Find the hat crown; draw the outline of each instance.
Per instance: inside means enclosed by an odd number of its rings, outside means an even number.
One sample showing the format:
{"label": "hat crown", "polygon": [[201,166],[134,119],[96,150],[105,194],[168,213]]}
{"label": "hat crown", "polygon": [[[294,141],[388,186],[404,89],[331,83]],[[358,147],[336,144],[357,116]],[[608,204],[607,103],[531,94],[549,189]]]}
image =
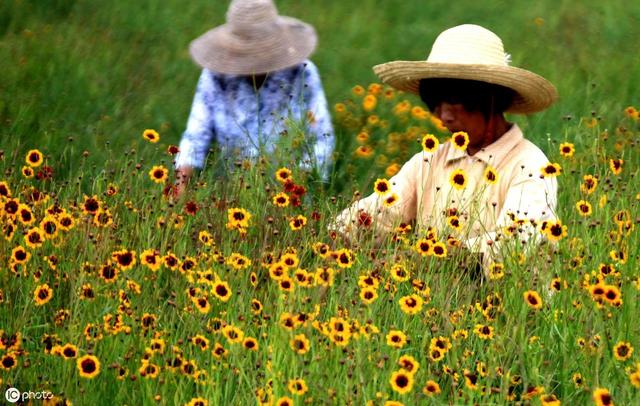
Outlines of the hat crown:
{"label": "hat crown", "polygon": [[458,64],[473,64],[507,66],[509,61],[509,55],[505,54],[502,41],[496,34],[485,28],[477,25],[469,24],[465,24],[448,29],[444,31],[436,38],[431,51],[426,62],[435,63]]}
{"label": "hat crown", "polygon": [[265,30],[273,29],[277,22],[278,16],[278,12],[274,3],[270,0],[233,0],[227,12],[226,16],[227,22],[233,33],[243,36],[263,35]]}

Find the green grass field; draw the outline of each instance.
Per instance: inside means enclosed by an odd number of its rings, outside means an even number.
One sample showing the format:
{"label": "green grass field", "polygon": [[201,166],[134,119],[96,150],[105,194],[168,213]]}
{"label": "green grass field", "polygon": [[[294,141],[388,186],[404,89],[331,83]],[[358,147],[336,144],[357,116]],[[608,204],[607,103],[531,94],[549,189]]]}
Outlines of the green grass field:
{"label": "green grass field", "polygon": [[[297,404],[558,404],[606,404],[605,389],[617,405],[640,403],[640,330],[637,324],[640,283],[638,226],[640,103],[639,5],[623,1],[455,2],[383,1],[278,1],[279,11],[315,25],[321,42],[312,59],[319,68],[330,105],[344,105],[349,114],[334,113],[338,144],[333,184],[321,189],[286,159],[288,150],[279,150],[280,164],[247,162],[222,181],[204,170],[185,200],[174,202],[164,197],[163,189],[172,178],[172,157],[165,151],[181,139],[199,71],[186,52],[191,39],[223,21],[227,1],[158,1],[6,0],[0,4],[0,226],[0,390],[50,391],[61,404],[186,404],[200,397],[211,405],[291,402]],[[437,33],[466,21],[483,25],[500,35],[515,64],[541,74],[556,85],[561,98],[550,109],[529,117],[509,116],[561,168],[558,215],[568,235],[524,257],[516,250],[503,258],[504,274],[487,281],[459,267],[464,258],[453,250],[444,258],[417,253],[414,243],[425,236],[415,232],[377,246],[370,235],[349,246],[326,229],[334,217],[351,202],[356,191],[368,196],[376,178],[392,176],[390,169],[421,149],[416,140],[434,125],[415,115],[393,113],[398,102],[419,106],[418,99],[397,93],[390,101],[380,97],[374,112],[364,111],[355,86],[376,82],[370,66],[395,59],[425,59]],[[298,206],[277,207],[272,198],[286,187],[275,178],[279,167],[291,168],[294,181],[307,189]],[[357,155],[358,135],[366,126],[371,156]],[[158,130],[161,142],[151,144],[141,137],[145,128]],[[248,224],[231,221],[228,214],[243,208]],[[24,162],[30,149],[43,152],[42,162]],[[559,146],[567,141],[576,147],[573,156],[562,156]],[[168,172],[155,183],[148,173],[157,165]],[[400,305],[409,297],[421,304],[413,311]],[[593,189],[584,188],[586,174],[599,180]],[[365,124],[372,114],[390,126]],[[299,230],[290,223],[299,215],[307,221]],[[591,208],[588,214],[575,206],[580,200]],[[447,243],[447,230],[438,230],[438,240]],[[621,172],[612,164],[622,159]]]}

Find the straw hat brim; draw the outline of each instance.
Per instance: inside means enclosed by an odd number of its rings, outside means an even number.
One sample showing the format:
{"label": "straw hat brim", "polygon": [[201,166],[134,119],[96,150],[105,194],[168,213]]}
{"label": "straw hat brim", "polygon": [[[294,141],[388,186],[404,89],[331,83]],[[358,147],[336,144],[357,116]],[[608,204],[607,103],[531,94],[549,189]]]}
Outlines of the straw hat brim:
{"label": "straw hat brim", "polygon": [[312,26],[294,18],[283,16],[278,16],[276,21],[275,28],[264,34],[251,39],[243,38],[233,33],[228,23],[212,29],[191,42],[189,49],[192,59],[200,66],[220,73],[240,75],[260,74],[275,71],[301,63],[313,53],[317,43],[317,34]]}
{"label": "straw hat brim", "polygon": [[374,66],[373,71],[383,82],[399,90],[419,94],[419,83],[421,79],[436,78],[445,78],[481,81],[506,87],[514,90],[517,94],[511,106],[506,111],[511,113],[524,114],[537,112],[548,108],[558,97],[557,90],[551,83],[541,76],[521,68],[506,66],[474,64],[459,64],[437,63],[422,61],[395,61]]}

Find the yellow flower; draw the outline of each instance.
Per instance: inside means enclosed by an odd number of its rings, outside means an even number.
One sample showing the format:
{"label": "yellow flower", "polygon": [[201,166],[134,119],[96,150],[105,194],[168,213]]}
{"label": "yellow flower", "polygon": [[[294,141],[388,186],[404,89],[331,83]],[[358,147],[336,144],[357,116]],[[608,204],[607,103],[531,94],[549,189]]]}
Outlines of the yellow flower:
{"label": "yellow flower", "polygon": [[488,166],[485,171],[483,176],[486,182],[490,184],[494,184],[498,181],[498,176],[497,171],[493,168],[494,167]]}
{"label": "yellow flower", "polygon": [[574,144],[567,142],[563,143],[561,143],[559,147],[560,154],[564,157],[571,157],[574,155],[575,149]]}
{"label": "yellow flower", "polygon": [[77,368],[81,377],[89,379],[95,378],[100,372],[100,363],[97,357],[90,355],[85,355],[85,356],[78,358],[76,362]]}
{"label": "yellow flower", "polygon": [[461,190],[465,188],[467,183],[467,177],[465,173],[462,169],[458,169],[454,171],[453,171],[450,176],[450,182],[451,186],[458,190]]}
{"label": "yellow flower", "polygon": [[613,406],[614,402],[612,397],[610,393],[607,389],[603,388],[598,388],[593,391],[593,400],[597,406]]}
{"label": "yellow flower", "polygon": [[383,196],[387,194],[391,190],[391,186],[390,182],[386,179],[383,179],[379,178],[375,181],[374,186],[374,190],[378,195]]}
{"label": "yellow flower", "polygon": [[355,152],[356,156],[363,158],[368,158],[372,156],[374,152],[373,148],[370,148],[372,147],[366,145],[362,145],[357,148]]}
{"label": "yellow flower", "polygon": [[438,383],[432,380],[428,380],[422,390],[423,393],[428,396],[433,396],[438,394],[442,392]]}
{"label": "yellow flower", "polygon": [[542,300],[539,294],[535,291],[533,291],[529,290],[529,291],[524,292],[523,296],[527,305],[536,310],[539,310],[543,305]]}
{"label": "yellow flower", "polygon": [[421,144],[423,151],[431,153],[435,152],[438,149],[439,145],[439,140],[432,134],[425,134],[422,139]]}
{"label": "yellow flower", "polygon": [[52,299],[53,295],[53,291],[48,284],[44,284],[37,287],[34,292],[34,300],[37,306],[43,305],[47,303]]}
{"label": "yellow flower", "polygon": [[290,345],[294,352],[298,354],[304,354],[308,352],[310,348],[310,342],[304,334],[300,334],[295,336],[290,342]]}
{"label": "yellow flower", "polygon": [[560,165],[556,163],[548,163],[548,164],[540,169],[542,177],[556,177],[560,175],[562,171],[562,169]]}
{"label": "yellow flower", "polygon": [[40,166],[43,162],[43,155],[39,150],[35,149],[28,151],[25,158],[25,162],[31,167],[36,167]]}
{"label": "yellow flower", "polygon": [[622,169],[624,161],[623,159],[610,159],[609,161],[609,165],[611,170],[614,174],[615,175],[619,175],[622,171]]}
{"label": "yellow flower", "polygon": [[576,203],[576,208],[579,214],[584,217],[588,216],[592,214],[592,208],[591,204],[587,201],[583,200],[581,200]]}
{"label": "yellow flower", "polygon": [[387,166],[387,168],[385,170],[385,175],[389,177],[391,177],[395,175],[399,172],[400,168],[400,165],[397,163],[392,163],[391,165]]}
{"label": "yellow flower", "polygon": [[305,216],[301,215],[297,215],[297,216],[290,219],[289,224],[291,230],[296,231],[297,231],[303,228],[307,223],[307,219]]}
{"label": "yellow flower", "polygon": [[291,169],[290,171],[288,168],[282,168],[278,169],[275,176],[277,181],[283,184],[289,181],[293,181]]}
{"label": "yellow flower", "polygon": [[393,372],[389,381],[391,386],[394,391],[402,395],[411,391],[413,386],[414,379],[412,374],[403,369]]}
{"label": "yellow flower", "polygon": [[304,395],[308,390],[308,388],[304,379],[291,379],[293,380],[289,380],[287,387],[290,392],[294,395]]}
{"label": "yellow flower", "polygon": [[459,131],[452,134],[451,138],[451,142],[454,148],[463,151],[465,151],[469,143],[469,138],[467,133],[463,131]]}
{"label": "yellow flower", "polygon": [[374,110],[377,104],[377,100],[376,96],[372,94],[369,94],[364,97],[362,104],[363,109],[368,112]]}
{"label": "yellow flower", "polygon": [[412,294],[407,296],[402,297],[399,301],[400,308],[405,314],[414,315],[419,313],[422,309],[424,301],[421,297],[415,294]]}
{"label": "yellow flower", "polygon": [[145,129],[143,133],[143,138],[152,143],[157,143],[160,139],[159,133],[152,129]]}
{"label": "yellow flower", "polygon": [[614,357],[619,361],[625,361],[631,357],[633,353],[634,349],[629,342],[618,342],[613,349]]}
{"label": "yellow flower", "polygon": [[352,93],[357,96],[362,96],[365,94],[365,90],[362,86],[358,85],[357,85],[352,88]]}
{"label": "yellow flower", "polygon": [[399,196],[395,193],[390,193],[390,194],[386,196],[383,200],[383,205],[388,208],[389,208],[395,205],[399,200]]}
{"label": "yellow flower", "polygon": [[168,171],[164,166],[160,165],[158,166],[153,166],[153,167],[149,172],[149,176],[152,181],[156,183],[165,183],[168,177]]}
{"label": "yellow flower", "polygon": [[407,343],[407,339],[406,335],[402,331],[398,330],[391,330],[386,337],[386,342],[390,347],[397,348],[401,348]]}
{"label": "yellow flower", "polygon": [[584,175],[583,179],[583,183],[580,186],[580,188],[583,193],[590,194],[594,192],[598,184],[598,178],[595,177],[591,175]]}
{"label": "yellow flower", "polygon": [[290,202],[290,198],[289,197],[286,193],[282,192],[279,193],[273,196],[272,201],[273,204],[279,207],[286,207],[288,206]]}

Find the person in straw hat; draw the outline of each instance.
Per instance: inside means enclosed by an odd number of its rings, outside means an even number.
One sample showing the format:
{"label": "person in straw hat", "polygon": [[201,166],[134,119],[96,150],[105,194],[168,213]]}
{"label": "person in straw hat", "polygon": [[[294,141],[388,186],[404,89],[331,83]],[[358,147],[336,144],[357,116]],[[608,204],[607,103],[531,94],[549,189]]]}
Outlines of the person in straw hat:
{"label": "person in straw hat", "polygon": [[334,135],[326,100],[317,68],[308,58],[316,47],[317,37],[313,27],[296,19],[279,15],[272,0],[232,0],[226,15],[226,24],[213,28],[190,43],[190,53],[194,61],[203,68],[197,87],[186,129],[181,140],[175,162],[178,196],[183,193],[194,169],[203,167],[212,140],[219,146],[221,162],[232,156],[256,158],[260,154],[270,154],[280,133],[286,130],[290,119],[305,123],[307,136],[303,165],[308,169],[317,169],[326,180],[334,143]]}
{"label": "person in straw hat", "polygon": [[426,61],[395,61],[375,66],[373,70],[383,82],[397,89],[419,95],[429,109],[452,134],[449,142],[441,143],[432,135],[425,135],[422,141],[423,151],[413,156],[392,179],[376,181],[374,193],[341,212],[331,227],[349,240],[356,239],[360,230],[373,228],[378,237],[407,228],[414,221],[420,236],[427,234],[418,250],[425,255],[444,256],[453,252],[473,252],[464,258],[473,258],[487,270],[500,259],[499,250],[506,240],[529,241],[540,239],[540,224],[554,222],[558,183],[551,175],[555,172],[544,153],[524,136],[518,125],[507,121],[503,113],[528,114],[544,110],[557,99],[556,87],[539,75],[510,65],[510,57],[504,51],[501,39],[495,33],[476,25],[466,24],[447,29],[438,36]]}

